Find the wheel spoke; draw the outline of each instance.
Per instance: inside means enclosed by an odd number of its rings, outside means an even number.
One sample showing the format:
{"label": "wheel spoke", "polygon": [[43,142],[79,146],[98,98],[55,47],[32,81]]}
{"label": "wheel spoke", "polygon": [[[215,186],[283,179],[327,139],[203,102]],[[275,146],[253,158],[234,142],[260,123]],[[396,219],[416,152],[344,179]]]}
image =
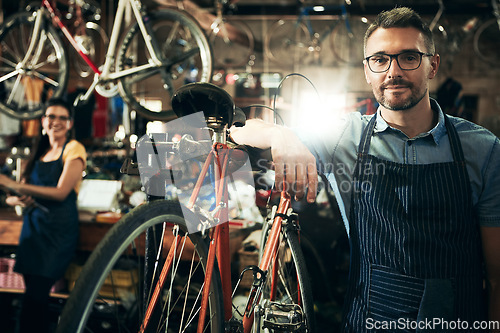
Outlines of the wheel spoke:
{"label": "wheel spoke", "polygon": [[199,48],[194,48],[192,49],[187,51],[182,54],[177,56],[172,59],[167,61],[166,64],[167,68],[173,66],[171,65],[176,64],[181,63],[190,58],[201,53]]}
{"label": "wheel spoke", "polygon": [[0,82],[3,82],[19,74],[19,71],[17,70],[15,70],[1,77],[0,78]]}
{"label": "wheel spoke", "polygon": [[32,72],[33,75],[38,78],[49,84],[54,87],[59,87],[59,83],[58,82],[43,74],[39,72]]}
{"label": "wheel spoke", "polygon": [[[16,60],[18,63],[22,61],[25,52],[22,52],[18,47],[20,44],[19,42],[21,41],[24,35],[21,30],[20,36],[16,37],[21,38],[20,40],[16,40],[14,29],[11,30],[12,33],[8,34],[7,38],[10,40],[10,45],[13,45],[12,54],[15,58],[16,56]],[[6,45],[9,43],[5,42],[1,43]],[[29,45],[30,38],[28,38],[28,44],[26,45]],[[21,29],[24,28],[24,25],[21,25]],[[21,44],[23,47],[22,42]]]}
{"label": "wheel spoke", "polygon": [[[188,282],[186,286],[187,290],[190,290],[192,273],[193,273],[193,265],[195,257],[195,252],[193,252],[193,256],[191,260],[190,268],[188,278]],[[180,327],[181,329],[184,319],[184,317],[186,310],[188,295],[190,293],[186,292],[184,300],[184,302],[181,319],[180,322]]]}
{"label": "wheel spoke", "polygon": [[22,59],[21,58],[7,43],[2,41],[1,43],[2,47],[2,54],[6,53],[12,55],[12,57],[18,62],[16,63],[14,62],[4,57],[5,56],[0,57],[1,60],[15,68],[17,65],[17,63],[20,63]]}
{"label": "wheel spoke", "polygon": [[7,104],[10,105],[12,104],[12,101],[14,97],[15,93],[19,87],[19,86],[21,79],[21,75],[18,75],[16,79],[12,89],[7,100]]}

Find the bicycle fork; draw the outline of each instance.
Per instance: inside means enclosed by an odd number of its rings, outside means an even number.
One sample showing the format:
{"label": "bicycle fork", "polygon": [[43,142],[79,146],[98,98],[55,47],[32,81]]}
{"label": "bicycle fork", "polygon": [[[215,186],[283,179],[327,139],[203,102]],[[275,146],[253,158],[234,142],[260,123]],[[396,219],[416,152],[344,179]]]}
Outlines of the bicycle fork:
{"label": "bicycle fork", "polygon": [[[277,281],[279,265],[277,264],[276,255],[278,250],[280,234],[284,223],[291,218],[291,198],[289,194],[283,191],[281,194],[280,204],[271,218],[273,222],[259,267],[254,269],[258,273],[254,273],[254,283],[251,288],[244,314],[243,323],[244,333],[250,333],[253,325],[255,332],[260,332],[261,321],[263,326],[272,329],[277,332],[282,331],[290,332],[295,330],[296,325],[282,324],[274,324],[281,318],[286,319],[302,317],[303,315],[299,305],[283,305],[272,302],[276,296]],[[272,283],[269,298],[271,302],[267,302],[263,307],[259,306],[262,290],[262,285],[265,281],[267,274],[271,274],[271,279]],[[272,271],[268,270],[272,262]]]}

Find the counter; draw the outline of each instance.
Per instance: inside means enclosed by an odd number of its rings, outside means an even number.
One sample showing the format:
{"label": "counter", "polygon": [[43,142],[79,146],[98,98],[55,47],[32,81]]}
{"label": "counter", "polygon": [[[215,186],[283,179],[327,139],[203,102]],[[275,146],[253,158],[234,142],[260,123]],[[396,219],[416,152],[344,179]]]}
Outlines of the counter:
{"label": "counter", "polygon": [[[113,222],[92,222],[92,218],[86,213],[80,212],[80,232],[78,250],[85,251],[92,251],[106,233],[112,226]],[[0,246],[17,246],[22,226],[22,217],[17,215],[12,209],[0,209]]]}
{"label": "counter", "polygon": [[[79,237],[78,250],[83,251],[92,251],[101,240],[109,229],[114,225],[113,218],[107,218],[108,216],[104,215],[100,222],[95,222],[95,215],[84,212],[80,212],[79,233]],[[17,246],[22,226],[22,217],[16,215],[13,209],[0,209],[0,246]],[[256,227],[247,228],[246,220],[229,221],[230,231],[230,253],[232,258],[241,247],[241,243]]]}

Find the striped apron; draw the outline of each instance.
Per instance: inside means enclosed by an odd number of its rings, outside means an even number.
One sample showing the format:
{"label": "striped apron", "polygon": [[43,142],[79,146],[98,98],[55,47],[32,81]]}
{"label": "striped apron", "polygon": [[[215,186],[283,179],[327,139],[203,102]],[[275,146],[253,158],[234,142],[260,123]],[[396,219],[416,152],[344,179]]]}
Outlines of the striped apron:
{"label": "striped apron", "polygon": [[372,135],[376,122],[376,114],[364,130],[359,146],[353,177],[353,190],[350,217],[350,236],[351,258],[349,283],[344,310],[344,322],[343,327],[345,332],[414,332],[479,331],[471,329],[474,320],[485,320],[486,314],[482,284],[483,272],[481,245],[478,224],[473,213],[470,184],[459,137],[454,127],[445,115],[445,122],[454,160],[446,163],[424,164],[401,164],[376,158],[368,154]]}

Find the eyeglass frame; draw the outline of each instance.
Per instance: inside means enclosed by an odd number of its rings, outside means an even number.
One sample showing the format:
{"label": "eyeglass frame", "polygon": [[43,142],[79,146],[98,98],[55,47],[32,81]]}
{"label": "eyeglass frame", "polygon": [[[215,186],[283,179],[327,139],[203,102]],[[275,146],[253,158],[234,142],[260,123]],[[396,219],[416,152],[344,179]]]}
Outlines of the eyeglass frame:
{"label": "eyeglass frame", "polygon": [[44,114],[42,117],[47,119],[52,122],[56,120],[63,122],[71,121],[71,117],[67,116],[61,116],[50,114]]}
{"label": "eyeglass frame", "polygon": [[[396,59],[397,64],[400,69],[405,71],[409,71],[416,70],[420,67],[422,62],[423,56],[427,56],[431,57],[435,55],[436,54],[422,52],[418,51],[413,51],[408,50],[396,54],[378,53],[372,55],[365,58],[364,57],[364,61],[366,61],[368,67],[372,72],[377,74],[384,73],[388,71],[392,65],[393,59]],[[403,69],[399,63],[398,57],[403,54],[405,54],[406,53],[412,53],[419,54],[420,56],[420,61],[417,67],[412,69]],[[370,67],[369,60],[371,58],[375,56],[389,56],[390,58],[389,65],[387,69],[382,71],[375,71]]]}

